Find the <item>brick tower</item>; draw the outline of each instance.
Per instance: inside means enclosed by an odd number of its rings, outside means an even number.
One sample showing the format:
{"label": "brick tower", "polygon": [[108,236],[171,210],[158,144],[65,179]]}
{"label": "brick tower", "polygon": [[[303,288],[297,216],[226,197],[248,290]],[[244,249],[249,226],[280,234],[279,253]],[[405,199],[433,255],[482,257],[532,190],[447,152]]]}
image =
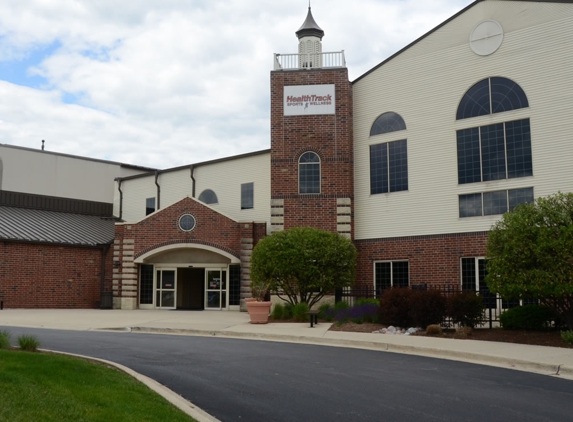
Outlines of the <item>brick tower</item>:
{"label": "brick tower", "polygon": [[343,52],[323,53],[321,42],[324,32],[316,23],[309,7],[306,20],[296,34],[299,40],[299,54],[275,54],[274,69],[271,73],[271,222],[272,232],[299,226],[311,226],[334,232],[338,232],[350,238],[353,234],[353,155],[352,132],[352,88],[349,80]]}

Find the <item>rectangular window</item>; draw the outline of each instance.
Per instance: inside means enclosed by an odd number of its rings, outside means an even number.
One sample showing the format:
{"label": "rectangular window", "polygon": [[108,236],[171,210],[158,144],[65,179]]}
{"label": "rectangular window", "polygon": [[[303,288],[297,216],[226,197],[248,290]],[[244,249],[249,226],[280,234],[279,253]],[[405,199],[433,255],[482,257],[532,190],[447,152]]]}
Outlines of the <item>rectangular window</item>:
{"label": "rectangular window", "polygon": [[155,199],[154,197],[152,198],[147,198],[146,201],[146,215],[148,215],[154,212],[155,212]]}
{"label": "rectangular window", "polygon": [[394,192],[408,190],[407,140],[401,140],[399,141],[389,142],[370,146],[370,166],[371,194]]}
{"label": "rectangular window", "polygon": [[249,183],[241,184],[241,209],[254,209],[254,183]]}
{"label": "rectangular window", "polygon": [[153,278],[154,269],[153,265],[140,265],[140,304],[153,304],[153,293],[154,289]]}
{"label": "rectangular window", "polygon": [[491,293],[485,282],[485,278],[487,274],[486,263],[485,258],[481,257],[473,257],[469,258],[461,258],[461,279],[462,291],[473,291],[478,292],[483,298],[484,304],[486,308],[496,308],[496,294]]}
{"label": "rectangular window", "polygon": [[496,124],[457,131],[458,180],[459,184],[532,176],[532,156],[529,118],[516,121]]}
{"label": "rectangular window", "polygon": [[375,262],[375,289],[378,294],[384,290],[391,287],[409,287],[409,261],[384,261],[382,262]]}
{"label": "rectangular window", "polygon": [[533,187],[527,188],[479,193],[459,195],[459,214],[460,218],[488,215],[498,215],[503,214],[508,211],[512,211],[517,205],[525,203],[530,203],[534,202]]}

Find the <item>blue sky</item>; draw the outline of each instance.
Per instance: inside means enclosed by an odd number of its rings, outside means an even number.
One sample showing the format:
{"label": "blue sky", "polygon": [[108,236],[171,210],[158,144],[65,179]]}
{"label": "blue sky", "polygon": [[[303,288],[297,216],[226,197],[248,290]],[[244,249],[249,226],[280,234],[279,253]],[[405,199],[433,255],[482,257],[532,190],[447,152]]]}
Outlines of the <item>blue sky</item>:
{"label": "blue sky", "polygon": [[[224,0],[199,1],[161,0],[122,0],[119,8],[117,1],[105,0],[90,2],[79,0],[3,0],[0,22],[0,143],[36,148],[46,139],[46,148],[53,151],[161,168],[170,167],[269,148],[269,77],[273,53],[293,53],[297,51],[296,31],[306,18],[308,0],[283,2]],[[351,2],[340,0],[312,0],[312,11],[315,19],[325,32],[323,51],[344,51],[351,81],[359,76],[469,4],[469,0],[358,0]]]}

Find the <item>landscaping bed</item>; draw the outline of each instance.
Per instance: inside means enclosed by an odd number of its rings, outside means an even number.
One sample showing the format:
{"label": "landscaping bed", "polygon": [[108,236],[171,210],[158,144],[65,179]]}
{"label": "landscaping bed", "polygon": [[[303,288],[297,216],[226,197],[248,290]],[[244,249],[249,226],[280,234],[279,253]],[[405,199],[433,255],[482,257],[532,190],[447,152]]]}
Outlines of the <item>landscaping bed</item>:
{"label": "landscaping bed", "polygon": [[[465,338],[461,338],[455,334],[455,330],[444,330],[442,335],[432,337],[447,338],[456,338],[462,340],[474,340],[504,342],[524,344],[545,346],[567,348],[573,348],[573,344],[568,344],[563,341],[559,330],[542,331],[506,330],[498,328],[493,329],[474,329],[471,335]],[[373,323],[365,323],[359,324],[351,322],[347,322],[340,325],[333,324],[330,330],[335,331],[370,333],[377,331],[387,326],[381,324]],[[424,330],[414,334],[420,336],[426,335]],[[372,335],[389,335],[383,334],[375,333]]]}

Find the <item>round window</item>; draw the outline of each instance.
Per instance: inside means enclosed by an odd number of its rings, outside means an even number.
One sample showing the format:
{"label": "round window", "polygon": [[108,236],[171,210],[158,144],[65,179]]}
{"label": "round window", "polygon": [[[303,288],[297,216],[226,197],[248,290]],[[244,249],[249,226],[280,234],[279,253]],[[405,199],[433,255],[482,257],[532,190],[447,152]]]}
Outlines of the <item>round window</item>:
{"label": "round window", "polygon": [[196,220],[193,216],[189,214],[184,214],[186,215],[182,215],[179,219],[179,228],[184,231],[190,231],[194,229],[196,224]]}

